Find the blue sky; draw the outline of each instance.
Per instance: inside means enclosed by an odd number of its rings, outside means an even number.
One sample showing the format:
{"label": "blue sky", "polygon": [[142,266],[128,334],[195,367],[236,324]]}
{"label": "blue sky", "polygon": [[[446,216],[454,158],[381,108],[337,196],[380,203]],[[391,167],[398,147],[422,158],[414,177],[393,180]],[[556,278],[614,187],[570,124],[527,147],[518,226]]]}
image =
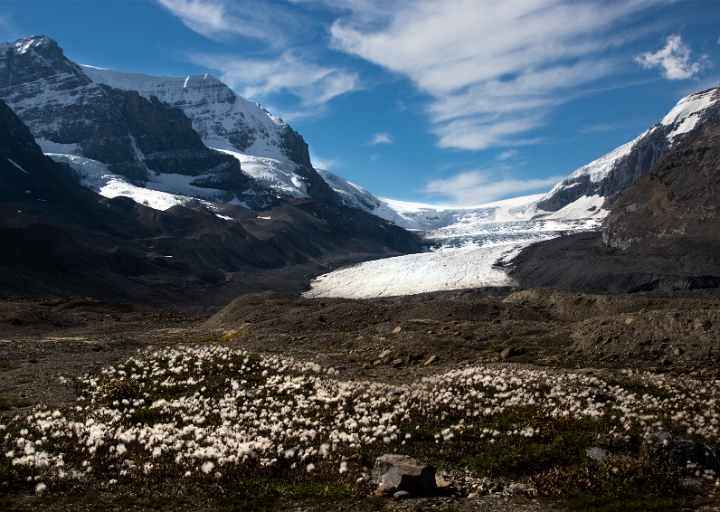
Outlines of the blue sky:
{"label": "blue sky", "polygon": [[309,142],[313,162],[383,197],[438,204],[468,205],[544,191],[578,167],[631,140],[660,119],[682,96],[720,83],[720,1],[627,0],[623,1],[491,0],[308,0],[238,1],[216,0],[0,1],[0,31],[3,41],[41,33],[56,40],[71,60],[106,68],[159,75],[178,76],[209,72],[287,121]]}

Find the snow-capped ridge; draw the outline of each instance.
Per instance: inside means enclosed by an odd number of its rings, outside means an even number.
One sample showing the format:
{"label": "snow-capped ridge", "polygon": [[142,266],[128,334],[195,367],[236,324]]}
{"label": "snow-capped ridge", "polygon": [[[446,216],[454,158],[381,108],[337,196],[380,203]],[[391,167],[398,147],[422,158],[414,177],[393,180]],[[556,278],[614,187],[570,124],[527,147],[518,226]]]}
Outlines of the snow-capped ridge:
{"label": "snow-capped ridge", "polygon": [[710,89],[691,94],[683,98],[656,124],[636,138],[588,164],[579,168],[555,186],[538,204],[540,208],[552,211],[556,211],[581,198],[599,195],[606,198],[606,208],[610,207],[620,194],[637,179],[647,173],[664,158],[667,153],[686,135],[697,130],[703,122],[720,114],[720,85]]}
{"label": "snow-capped ridge", "polygon": [[280,118],[272,115],[259,104],[246,99],[236,93],[220,80],[209,74],[190,75],[183,77],[157,77],[145,74],[116,71],[81,64],[84,73],[95,83],[102,83],[118,89],[136,91],[142,96],[148,98],[153,96],[172,106],[181,108],[191,120],[194,128],[200,135],[204,143],[209,147],[244,153],[251,156],[266,157],[284,161],[292,161],[292,156],[284,145],[285,132],[291,128]]}

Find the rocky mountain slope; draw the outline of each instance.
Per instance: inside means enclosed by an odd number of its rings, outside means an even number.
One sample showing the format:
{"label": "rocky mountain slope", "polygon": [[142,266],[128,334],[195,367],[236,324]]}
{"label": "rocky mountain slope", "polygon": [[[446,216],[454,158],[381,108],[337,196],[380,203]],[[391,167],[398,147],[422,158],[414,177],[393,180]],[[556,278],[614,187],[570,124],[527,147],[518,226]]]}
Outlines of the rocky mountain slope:
{"label": "rocky mountain slope", "polygon": [[[28,126],[45,152],[81,172],[90,167],[106,166],[106,171],[86,184],[108,197],[113,192],[133,198],[147,193],[136,188],[243,205],[257,210],[277,204],[277,197],[312,198],[326,205],[341,205],[340,199],[312,167],[307,145],[301,136],[280,119],[271,115],[259,105],[242,98],[209,74],[180,78],[159,77],[103,70],[70,62],[56,42],[46,36],[33,36],[0,45],[0,96]],[[128,182],[124,187],[107,187],[110,182]]]}
{"label": "rocky mountain slope", "polygon": [[515,268],[514,275],[523,286],[545,286],[618,292],[658,291],[667,292],[720,286],[720,223],[718,215],[720,202],[720,121],[710,121],[701,125],[700,130],[685,138],[648,174],[629,187],[616,201],[608,218],[606,230],[601,234],[573,235],[528,247],[513,262]]}
{"label": "rocky mountain slope", "polygon": [[209,202],[171,207],[164,211],[150,208],[123,197],[105,198],[78,184],[72,169],[45,156],[28,129],[4,103],[0,102],[0,246],[0,298],[85,295],[108,300],[177,307],[188,310],[210,309],[226,303],[241,293],[271,289],[294,293],[304,290],[311,277],[329,268],[387,254],[388,246],[416,251],[420,241],[398,228],[387,229],[346,209],[340,209],[336,225],[317,216],[318,204],[313,199],[291,202],[282,200],[261,215],[241,206]]}
{"label": "rocky mountain slope", "polygon": [[720,120],[709,123],[699,132],[690,137],[649,174],[639,179],[620,196],[608,218],[603,240],[608,246],[625,250],[632,247],[658,247],[667,248],[679,244],[689,243],[693,245],[701,243],[720,245]]}

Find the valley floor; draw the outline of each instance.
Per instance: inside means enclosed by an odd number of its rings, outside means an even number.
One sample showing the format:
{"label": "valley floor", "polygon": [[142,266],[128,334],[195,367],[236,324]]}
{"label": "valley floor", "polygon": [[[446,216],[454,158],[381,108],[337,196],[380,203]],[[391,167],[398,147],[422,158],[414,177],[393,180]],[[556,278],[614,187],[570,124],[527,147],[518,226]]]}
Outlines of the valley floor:
{"label": "valley floor", "polygon": [[[244,295],[210,318],[84,299],[2,302],[0,308],[0,422],[5,433],[0,464],[0,502],[9,509],[88,510],[626,510],[717,510],[716,478],[669,466],[643,449],[644,435],[661,429],[714,446],[720,444],[720,419],[711,405],[720,399],[720,297],[690,294],[675,297],[594,295],[544,290],[514,290],[508,287],[448,292],[374,301],[339,299],[301,299],[273,293]],[[387,452],[405,453],[436,466],[448,484],[442,496],[401,501],[373,497],[369,478],[374,457]],[[586,458],[585,449],[598,446],[612,451],[619,478]],[[243,463],[222,451],[229,445],[247,456]]]}

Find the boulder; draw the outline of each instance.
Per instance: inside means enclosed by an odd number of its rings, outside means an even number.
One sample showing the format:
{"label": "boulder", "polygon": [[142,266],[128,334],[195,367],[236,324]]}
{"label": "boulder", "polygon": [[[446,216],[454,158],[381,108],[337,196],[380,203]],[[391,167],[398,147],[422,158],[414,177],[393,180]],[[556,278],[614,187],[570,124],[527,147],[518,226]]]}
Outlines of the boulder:
{"label": "boulder", "polygon": [[720,474],[720,462],[716,449],[705,444],[687,439],[674,436],[668,432],[664,431],[659,431],[646,437],[646,442],[653,445],[656,454],[667,454],[671,459],[675,465],[685,468],[689,465],[696,465],[706,469],[711,469]]}
{"label": "boulder", "polygon": [[394,454],[386,454],[376,459],[373,474],[374,482],[380,485],[388,484],[395,487],[399,491],[405,491],[414,496],[434,496],[438,491],[435,478],[436,468],[430,465],[420,463],[410,457]]}

